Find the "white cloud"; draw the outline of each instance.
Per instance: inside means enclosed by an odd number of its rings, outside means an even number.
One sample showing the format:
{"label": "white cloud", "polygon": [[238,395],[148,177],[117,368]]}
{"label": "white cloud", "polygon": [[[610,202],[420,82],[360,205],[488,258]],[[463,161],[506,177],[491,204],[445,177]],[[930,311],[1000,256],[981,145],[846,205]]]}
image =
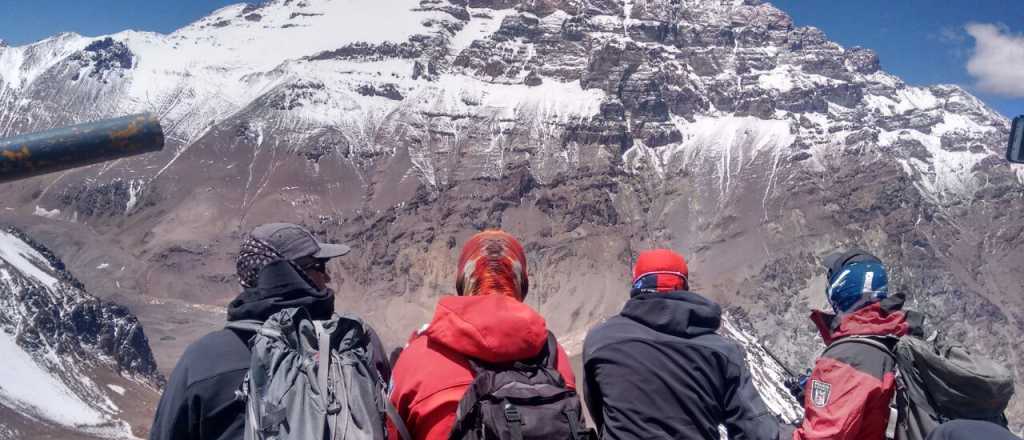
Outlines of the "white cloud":
{"label": "white cloud", "polygon": [[970,23],[965,26],[965,30],[975,39],[975,47],[967,63],[967,72],[977,80],[979,89],[988,92],[1009,97],[1024,97],[1024,36],[1014,34],[1003,26],[984,23]]}

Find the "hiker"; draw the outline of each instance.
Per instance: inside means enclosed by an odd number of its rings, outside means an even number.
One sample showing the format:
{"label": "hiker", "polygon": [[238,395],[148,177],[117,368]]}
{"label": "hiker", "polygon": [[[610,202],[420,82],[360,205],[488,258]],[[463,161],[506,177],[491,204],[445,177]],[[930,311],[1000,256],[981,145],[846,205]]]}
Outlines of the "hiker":
{"label": "hiker", "polygon": [[[451,438],[507,438],[493,435],[494,431],[518,432],[519,438],[543,438],[563,440],[559,433],[569,429],[583,429],[580,400],[575,394],[575,379],[567,356],[548,331],[544,318],[523,302],[528,292],[527,262],[523,248],[515,238],[501,230],[488,230],[472,236],[464,246],[459,257],[456,278],[456,296],[444,296],[438,301],[432,321],[413,334],[394,366],[391,399],[414,440],[438,440]],[[478,378],[494,384],[525,384],[521,389],[536,390],[528,381],[561,393],[557,400],[558,410],[539,418],[529,425],[522,425],[522,420],[531,420],[534,408],[509,404],[496,410],[504,414],[494,418],[482,420],[495,407],[481,408],[483,398],[491,391]],[[394,426],[389,423],[390,438],[398,438]],[[568,411],[578,411],[569,421],[562,414]],[[549,431],[540,437],[530,432],[538,429]],[[504,427],[494,427],[491,423],[502,423]]]}
{"label": "hiker", "polygon": [[584,392],[590,413],[603,439],[720,439],[719,425],[725,425],[730,438],[761,439],[778,439],[779,427],[774,415],[770,413],[754,386],[740,345],[716,333],[721,323],[721,310],[719,305],[698,294],[689,291],[687,264],[681,255],[666,249],[655,249],[640,253],[634,268],[631,295],[621,313],[589,331],[584,343]]}
{"label": "hiker", "polygon": [[947,422],[941,425],[929,434],[926,440],[973,440],[977,439],[992,440],[1021,440],[1019,437],[1013,434],[1005,427],[998,424],[985,421],[960,419]]}
{"label": "hiker", "polygon": [[920,334],[923,318],[917,313],[903,311],[904,295],[889,295],[886,269],[878,258],[863,250],[855,249],[850,251],[833,253],[824,259],[827,272],[826,297],[835,314],[814,310],[811,316],[827,348],[816,361],[804,393],[805,416],[801,427],[794,432],[793,440],[826,438],[838,440],[880,440],[885,438],[891,414],[890,406],[895,390],[895,360],[885,347],[862,343],[831,344],[847,338],[870,337],[900,337],[910,334]]}
{"label": "hiker", "polygon": [[[326,286],[331,281],[326,265],[330,259],[344,255],[351,249],[346,245],[319,243],[309,231],[295,224],[273,223],[256,227],[242,244],[236,263],[238,277],[243,290],[227,307],[228,326],[235,322],[264,321],[276,313],[288,309],[297,308],[303,310],[312,319],[329,319],[334,312],[334,292]],[[235,397],[250,366],[251,351],[249,343],[255,332],[225,328],[206,335],[188,347],[173,371],[159,403],[150,433],[150,440],[177,440],[240,439],[244,437],[246,403]],[[390,372],[380,340],[370,331],[370,338],[376,354],[373,363],[380,376],[386,378]]]}

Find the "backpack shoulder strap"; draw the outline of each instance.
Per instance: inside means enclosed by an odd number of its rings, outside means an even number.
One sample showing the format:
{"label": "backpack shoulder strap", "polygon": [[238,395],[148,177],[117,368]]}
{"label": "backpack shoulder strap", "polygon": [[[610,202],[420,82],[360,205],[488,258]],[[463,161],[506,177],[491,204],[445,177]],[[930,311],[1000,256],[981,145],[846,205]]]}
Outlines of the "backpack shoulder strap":
{"label": "backpack shoulder strap", "polygon": [[546,346],[546,367],[550,369],[557,369],[557,364],[559,356],[558,344],[557,339],[551,331],[548,331]]}
{"label": "backpack shoulder strap", "polygon": [[330,334],[325,330],[322,321],[313,321],[314,327],[316,331],[318,343],[318,349],[317,358],[318,362],[317,373],[317,380],[320,392],[326,397],[328,392],[328,388],[329,370],[331,357]]}
{"label": "backpack shoulder strap", "polygon": [[[477,405],[480,400],[479,392],[477,386],[476,373],[474,380],[469,386],[458,404],[456,412],[456,418],[448,438],[452,440],[458,439],[462,439],[464,435],[472,429],[469,422],[473,414],[478,411]],[[477,366],[471,361],[475,369]]]}
{"label": "backpack shoulder strap", "polygon": [[243,331],[257,333],[262,328],[263,322],[256,320],[239,320],[235,321],[228,321],[225,325],[225,329],[230,329]]}
{"label": "backpack shoulder strap", "polygon": [[255,336],[262,334],[266,336],[280,336],[280,334],[270,334],[275,332],[271,330],[264,330],[262,321],[254,320],[240,320],[236,321],[228,321],[223,328],[230,330],[234,330],[236,335],[249,347],[252,348],[255,341]]}
{"label": "backpack shoulder strap", "polygon": [[391,420],[394,425],[395,426],[401,440],[413,440],[413,439],[398,411],[390,401],[391,400],[385,398],[385,408],[386,414]]}
{"label": "backpack shoulder strap", "polygon": [[[532,365],[541,365],[545,368],[552,369],[556,369],[558,360],[558,343],[556,337],[552,332],[548,331],[546,341],[541,353],[530,360]],[[474,358],[466,356],[465,358],[469,364],[474,377],[479,376],[481,372],[491,370],[486,364]]]}
{"label": "backpack shoulder strap", "polygon": [[225,329],[230,329],[254,333],[274,338],[281,338],[282,334],[278,331],[264,327],[263,322],[256,320],[239,320],[237,321],[228,321],[225,325]]}

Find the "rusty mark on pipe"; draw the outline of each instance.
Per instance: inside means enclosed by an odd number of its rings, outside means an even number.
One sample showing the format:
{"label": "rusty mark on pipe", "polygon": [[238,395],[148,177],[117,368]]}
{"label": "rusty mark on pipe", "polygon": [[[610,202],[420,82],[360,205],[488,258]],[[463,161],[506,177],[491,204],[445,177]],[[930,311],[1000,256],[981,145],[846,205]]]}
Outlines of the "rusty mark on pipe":
{"label": "rusty mark on pipe", "polygon": [[139,127],[136,121],[132,121],[124,130],[116,130],[111,132],[111,138],[114,140],[118,140],[121,138],[125,138],[130,137],[136,135],[139,131]]}
{"label": "rusty mark on pipe", "polygon": [[7,150],[0,152],[5,158],[12,160],[23,160],[29,158],[31,155],[31,153],[27,147],[28,146],[23,146],[19,151]]}

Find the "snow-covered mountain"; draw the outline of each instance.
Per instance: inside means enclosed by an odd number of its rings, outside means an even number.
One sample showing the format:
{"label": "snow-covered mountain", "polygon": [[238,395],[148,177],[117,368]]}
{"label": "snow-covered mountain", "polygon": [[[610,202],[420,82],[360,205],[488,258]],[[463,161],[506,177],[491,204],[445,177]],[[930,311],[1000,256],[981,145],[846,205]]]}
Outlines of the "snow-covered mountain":
{"label": "snow-covered mountain", "polygon": [[[11,220],[57,250],[92,293],[130,305],[145,324],[164,372],[188,342],[219,324],[221,308],[235,293],[232,256],[242,232],[265,221],[301,221],[325,238],[351,242],[356,250],[333,267],[340,306],[365,315],[395,344],[428,317],[438,294],[450,292],[458,244],[480,227],[503,227],[524,239],[531,266],[531,300],[559,335],[577,335],[618,309],[627,297],[629,264],[639,248],[668,245],[687,254],[696,290],[727,304],[790,369],[802,369],[820,344],[806,318],[810,307],[825,307],[821,256],[838,246],[866,246],[890,265],[894,290],[905,291],[937,327],[1013,366],[1022,364],[1024,352],[1004,342],[1024,337],[1024,276],[1012,269],[1024,258],[1024,226],[1013,212],[1024,212],[1024,174],[1001,161],[1008,121],[958,86],[911,86],[889,73],[871,49],[841,47],[814,27],[796,27],[783,11],[757,0],[280,0],[226,7],[169,35],[128,31],[94,38],[65,33],[31,45],[0,48],[0,135],[143,110],[157,111],[170,135],[165,152],[12,184],[0,198]],[[1014,401],[1011,420],[1019,427],[1024,405]]]}
{"label": "snow-covered mountain", "polygon": [[797,402],[785,386],[785,381],[791,378],[791,373],[759,342],[759,338],[749,330],[745,330],[735,323],[736,317],[726,317],[721,330],[721,334],[740,343],[746,352],[747,360],[755,386],[768,407],[783,422],[789,424],[795,424],[802,420],[803,416],[802,402]]}
{"label": "snow-covered mountain", "polygon": [[81,291],[81,285],[48,250],[33,242],[16,229],[0,230],[0,355],[4,360],[0,375],[0,439],[44,438],[135,438],[130,423],[149,415],[146,406],[152,406],[156,388],[162,382],[140,323],[123,307],[103,302]]}

